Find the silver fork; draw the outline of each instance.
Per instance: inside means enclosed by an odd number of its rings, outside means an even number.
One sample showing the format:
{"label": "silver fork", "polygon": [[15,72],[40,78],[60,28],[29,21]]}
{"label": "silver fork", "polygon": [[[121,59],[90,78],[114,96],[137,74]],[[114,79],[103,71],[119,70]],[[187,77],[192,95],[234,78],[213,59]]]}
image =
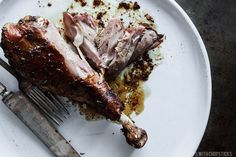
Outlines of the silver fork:
{"label": "silver fork", "polygon": [[14,76],[15,76],[19,83],[19,89],[23,91],[38,107],[46,116],[49,119],[53,122],[58,125],[61,123],[59,122],[63,122],[63,118],[67,118],[66,117],[65,115],[69,115],[70,114],[66,107],[65,108],[66,104],[61,101],[58,97],[49,92],[44,92],[40,89],[38,87],[34,86],[28,81],[17,76],[15,72],[12,69],[4,60],[0,58],[0,65],[10,73]]}

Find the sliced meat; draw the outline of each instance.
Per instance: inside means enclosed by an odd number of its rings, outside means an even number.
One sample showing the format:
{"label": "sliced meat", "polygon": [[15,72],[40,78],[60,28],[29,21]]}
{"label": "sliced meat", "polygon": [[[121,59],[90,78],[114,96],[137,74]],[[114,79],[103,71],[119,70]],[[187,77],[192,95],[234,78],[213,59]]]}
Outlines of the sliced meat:
{"label": "sliced meat", "polygon": [[160,45],[162,41],[163,35],[157,33],[156,31],[149,27],[141,25],[135,28],[131,28],[125,29],[121,20],[119,19],[111,19],[108,24],[100,33],[96,35],[96,25],[92,17],[86,14],[76,14],[64,13],[64,17],[65,33],[73,43],[76,48],[81,48],[82,52],[87,58],[92,65],[98,69],[105,69],[105,77],[107,80],[111,80],[115,78],[126,66],[136,60],[140,57],[146,52],[150,50],[155,48]]}
{"label": "sliced meat", "polygon": [[103,62],[101,60],[99,52],[98,52],[94,42],[94,39],[96,35],[97,31],[97,26],[94,19],[89,15],[85,13],[86,14],[72,14],[65,12],[63,15],[63,19],[65,30],[65,34],[72,42],[77,48],[81,49],[81,50],[83,54],[91,65],[99,69],[103,68],[104,66]]}
{"label": "sliced meat", "polygon": [[102,54],[103,61],[107,61],[106,66],[105,78],[110,80],[115,78],[126,66],[139,58],[146,52],[150,50],[155,48],[161,44],[163,39],[163,35],[157,33],[156,31],[149,27],[144,25],[141,25],[135,28],[131,28],[125,29],[120,19],[112,19],[104,29],[101,33],[96,36],[95,41],[98,48],[99,53]]}
{"label": "sliced meat", "polygon": [[131,58],[130,57],[129,63],[131,63],[137,59],[144,54],[144,53],[157,47],[163,42],[163,36],[162,34],[158,34],[156,31],[151,28],[146,28],[141,38],[140,38],[138,43]]}
{"label": "sliced meat", "polygon": [[108,70],[110,66],[112,61],[113,61],[117,54],[115,53],[115,49],[118,44],[119,40],[120,40],[124,37],[125,33],[123,25],[120,19],[111,19],[105,29],[99,33],[95,39],[96,47],[97,45],[98,50],[102,57],[101,57],[103,62],[104,62],[106,70],[107,68]]}
{"label": "sliced meat", "polygon": [[109,76],[116,77],[127,65],[138,43],[140,38],[145,30],[145,28],[141,26],[133,29],[126,29],[122,38],[118,40],[118,41],[113,53],[114,54],[114,58],[113,59],[110,63],[106,71],[106,78],[109,78]]}

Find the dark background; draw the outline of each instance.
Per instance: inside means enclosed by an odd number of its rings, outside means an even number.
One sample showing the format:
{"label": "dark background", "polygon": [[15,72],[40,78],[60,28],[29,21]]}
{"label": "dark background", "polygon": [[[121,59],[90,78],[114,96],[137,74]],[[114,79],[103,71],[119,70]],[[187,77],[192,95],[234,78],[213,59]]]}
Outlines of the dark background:
{"label": "dark background", "polygon": [[207,49],[211,66],[213,91],[212,100],[212,104],[210,116],[207,128],[197,152],[216,152],[223,151],[232,152],[233,156],[236,156],[236,0],[176,0],[187,13],[195,24],[203,39]]}

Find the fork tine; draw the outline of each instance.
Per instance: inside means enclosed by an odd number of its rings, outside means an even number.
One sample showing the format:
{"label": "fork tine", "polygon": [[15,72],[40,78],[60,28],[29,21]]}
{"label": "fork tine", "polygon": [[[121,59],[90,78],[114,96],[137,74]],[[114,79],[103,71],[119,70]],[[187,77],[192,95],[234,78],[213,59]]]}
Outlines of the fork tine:
{"label": "fork tine", "polygon": [[40,97],[39,96],[34,90],[30,90],[29,92],[35,97],[33,98],[39,100],[37,101],[39,106],[41,106],[45,108],[50,114],[51,115],[57,119],[58,120],[62,122],[64,121],[56,114],[55,113],[50,107],[51,106],[47,106],[49,105]]}
{"label": "fork tine", "polygon": [[56,112],[53,112],[51,108],[48,106],[47,105],[42,99],[38,97],[38,96],[35,92],[31,91],[28,92],[31,93],[31,94],[38,103],[38,107],[39,106],[43,108],[53,117],[55,118],[53,119],[56,119],[62,122],[64,121],[59,117],[59,116],[54,113]]}
{"label": "fork tine", "polygon": [[3,67],[14,76],[18,79],[19,83],[19,88],[30,98],[34,101],[37,105],[47,116],[49,118],[58,125],[59,125],[59,122],[56,120],[63,122],[62,119],[56,114],[59,114],[65,118],[66,118],[63,113],[63,111],[69,115],[69,112],[59,100],[56,100],[56,98],[52,96],[51,97],[53,100],[53,102],[38,88],[34,86],[28,81],[23,79],[16,75],[16,74],[6,62],[0,58],[0,65]]}
{"label": "fork tine", "polygon": [[42,101],[48,105],[50,105],[51,108],[65,118],[66,118],[63,114],[59,107],[50,100],[41,90],[36,87],[34,87],[33,90],[41,99]]}
{"label": "fork tine", "polygon": [[63,122],[63,121],[60,117],[60,116],[66,118],[63,113],[63,112],[60,108],[56,103],[49,99],[49,97],[42,92],[38,87],[32,85],[29,81],[22,79],[20,80],[19,81],[19,88],[23,91],[28,95],[27,93],[32,93],[28,96],[33,99],[37,105],[41,108],[44,108],[48,113],[49,114],[56,119],[61,122]]}
{"label": "fork tine", "polygon": [[32,101],[34,101],[37,105],[42,111],[42,112],[46,114],[46,116],[56,124],[59,126],[59,122],[52,116],[51,115],[45,108],[40,105],[40,103],[36,97],[35,99],[35,97],[32,93],[29,92],[25,94],[30,97]]}
{"label": "fork tine", "polygon": [[43,97],[41,97],[39,93],[33,88],[29,91],[33,93],[38,100],[38,102],[39,100],[42,106],[43,104],[45,108],[52,113],[55,113],[56,112],[54,108],[51,106],[50,107],[51,103],[49,106],[49,103],[43,99],[45,98]]}
{"label": "fork tine", "polygon": [[43,91],[40,91],[37,87],[33,87],[32,90],[34,92],[38,95],[39,99],[40,97],[42,101],[48,105],[50,105],[50,107],[54,112],[58,112],[58,108],[56,107],[55,106],[51,101],[51,100],[48,99],[42,92]]}
{"label": "fork tine", "polygon": [[57,103],[57,105],[60,109],[66,113],[68,114],[66,115],[70,115],[69,111],[67,109],[63,103],[54,95],[50,93],[47,93],[53,101],[53,103],[54,101],[56,105]]}
{"label": "fork tine", "polygon": [[59,103],[61,102],[54,102],[56,101],[52,99],[54,98],[49,95],[51,93],[46,93],[42,92],[39,88],[38,90],[39,90],[44,94],[42,96],[47,98],[44,99],[48,99],[47,100],[50,105],[54,104],[52,105],[54,106],[58,109],[58,113],[61,114],[59,115],[66,119],[68,118],[63,114],[66,113],[67,115],[67,111],[66,111],[60,108],[62,107],[58,106],[61,105]]}

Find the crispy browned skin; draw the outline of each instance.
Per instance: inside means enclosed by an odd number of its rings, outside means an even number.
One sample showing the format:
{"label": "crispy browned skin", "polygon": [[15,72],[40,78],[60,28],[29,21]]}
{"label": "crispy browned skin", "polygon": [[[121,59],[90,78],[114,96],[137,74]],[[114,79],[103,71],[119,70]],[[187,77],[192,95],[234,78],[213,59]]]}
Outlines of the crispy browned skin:
{"label": "crispy browned skin", "polygon": [[124,107],[117,96],[104,80],[103,76],[92,69],[84,58],[75,54],[65,41],[62,38],[56,28],[47,20],[39,17],[27,16],[22,19],[16,24],[7,24],[3,27],[2,34],[2,40],[1,47],[3,48],[6,58],[8,58],[10,64],[18,74],[29,80],[34,84],[47,90],[62,96],[65,96],[73,100],[90,103],[96,103],[97,109],[108,118],[112,120],[119,120],[122,111]]}

